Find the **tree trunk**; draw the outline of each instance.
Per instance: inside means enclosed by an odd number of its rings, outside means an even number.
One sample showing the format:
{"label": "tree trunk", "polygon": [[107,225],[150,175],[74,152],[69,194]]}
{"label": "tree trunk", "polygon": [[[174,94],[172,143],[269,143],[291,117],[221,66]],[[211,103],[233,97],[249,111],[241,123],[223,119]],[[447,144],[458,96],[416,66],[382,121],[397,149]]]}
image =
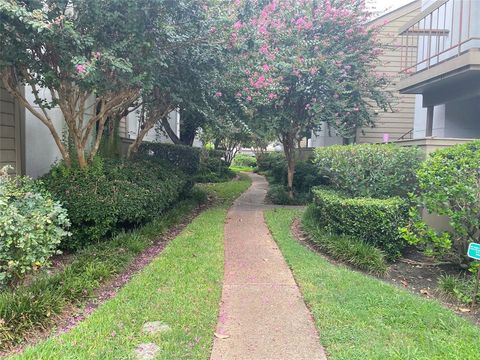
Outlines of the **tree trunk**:
{"label": "tree trunk", "polygon": [[133,143],[129,145],[127,152],[127,159],[130,159],[129,160],[137,153],[141,143],[142,143],[144,138],[149,131],[154,127],[155,123],[148,123],[150,124],[145,124],[145,125],[137,136]]}
{"label": "tree trunk", "polygon": [[295,135],[291,133],[287,133],[282,135],[282,143],[287,162],[287,185],[288,195],[290,199],[294,199],[293,186],[294,176],[296,164],[295,151]]}
{"label": "tree trunk", "polygon": [[162,125],[167,134],[174,144],[181,144],[181,140],[173,130],[170,125],[169,120],[168,122],[168,117],[164,116],[161,120]]}

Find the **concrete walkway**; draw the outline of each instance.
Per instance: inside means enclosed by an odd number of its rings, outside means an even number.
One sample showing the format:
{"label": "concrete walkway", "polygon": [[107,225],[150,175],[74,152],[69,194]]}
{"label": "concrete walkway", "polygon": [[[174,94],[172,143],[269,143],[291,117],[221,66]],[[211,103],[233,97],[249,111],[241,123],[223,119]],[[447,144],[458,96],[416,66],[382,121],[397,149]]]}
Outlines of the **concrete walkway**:
{"label": "concrete walkway", "polygon": [[271,236],[263,218],[264,200],[268,186],[264,178],[255,174],[250,174],[253,181],[251,188],[239,198],[229,212],[225,228],[225,273],[221,307],[211,360],[270,360],[327,359],[319,341],[319,337],[310,314],[304,302],[298,287],[280,251]]}

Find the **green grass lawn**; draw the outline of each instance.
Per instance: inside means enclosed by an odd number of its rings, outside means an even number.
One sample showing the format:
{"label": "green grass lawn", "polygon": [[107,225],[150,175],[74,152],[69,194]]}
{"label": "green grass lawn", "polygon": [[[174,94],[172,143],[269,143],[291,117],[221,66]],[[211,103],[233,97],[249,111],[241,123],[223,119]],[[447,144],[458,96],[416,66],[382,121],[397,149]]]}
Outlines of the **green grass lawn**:
{"label": "green grass lawn", "polygon": [[243,172],[253,172],[254,170],[254,168],[246,166],[236,166],[232,165],[231,167],[230,165],[230,169],[236,173]]}
{"label": "green grass lawn", "polygon": [[320,256],[301,245],[291,236],[290,227],[293,219],[300,214],[295,210],[280,209],[266,212],[265,216],[270,229],[303,292],[306,302],[311,310],[320,333],[322,343],[325,347],[330,359],[343,359],[347,360],[362,359],[463,359],[480,359],[478,347],[480,336],[480,329],[432,300],[427,300],[374,278],[351,270],[344,266],[333,265]]}
{"label": "green grass lawn", "polygon": [[[97,309],[93,314],[71,331],[57,338],[52,338],[27,350],[13,359],[134,359],[133,351],[141,343],[156,343],[161,349],[159,359],[208,359],[210,355],[222,286],[223,272],[223,229],[227,209],[233,200],[249,187],[250,181],[244,177],[239,181],[204,186],[207,190],[215,193],[218,200],[217,205],[201,214],[176,238],[167,247],[162,254],[139,273],[110,300]],[[159,335],[147,335],[140,332],[143,324],[151,321],[161,321],[170,326],[172,330]]]}

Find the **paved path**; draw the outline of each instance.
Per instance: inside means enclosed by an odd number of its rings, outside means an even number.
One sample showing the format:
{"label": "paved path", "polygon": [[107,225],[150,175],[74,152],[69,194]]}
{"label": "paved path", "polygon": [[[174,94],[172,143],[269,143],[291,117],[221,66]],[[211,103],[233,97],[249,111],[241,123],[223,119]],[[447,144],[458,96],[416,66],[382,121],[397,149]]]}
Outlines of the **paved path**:
{"label": "paved path", "polygon": [[229,211],[225,228],[225,270],[222,300],[217,331],[220,336],[215,338],[211,360],[307,360],[326,359],[325,353],[320,345],[317,331],[297,285],[281,253],[269,232],[263,217],[263,202],[268,186],[263,177],[252,173],[253,186],[238,199]]}

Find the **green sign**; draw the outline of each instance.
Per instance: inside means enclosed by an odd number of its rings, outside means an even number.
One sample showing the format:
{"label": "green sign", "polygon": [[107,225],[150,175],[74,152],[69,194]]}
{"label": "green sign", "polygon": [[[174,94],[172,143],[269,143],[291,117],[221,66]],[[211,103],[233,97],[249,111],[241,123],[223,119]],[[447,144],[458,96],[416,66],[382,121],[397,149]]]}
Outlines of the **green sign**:
{"label": "green sign", "polygon": [[480,260],[480,244],[476,243],[470,243],[468,249],[468,256],[471,258],[478,260]]}

